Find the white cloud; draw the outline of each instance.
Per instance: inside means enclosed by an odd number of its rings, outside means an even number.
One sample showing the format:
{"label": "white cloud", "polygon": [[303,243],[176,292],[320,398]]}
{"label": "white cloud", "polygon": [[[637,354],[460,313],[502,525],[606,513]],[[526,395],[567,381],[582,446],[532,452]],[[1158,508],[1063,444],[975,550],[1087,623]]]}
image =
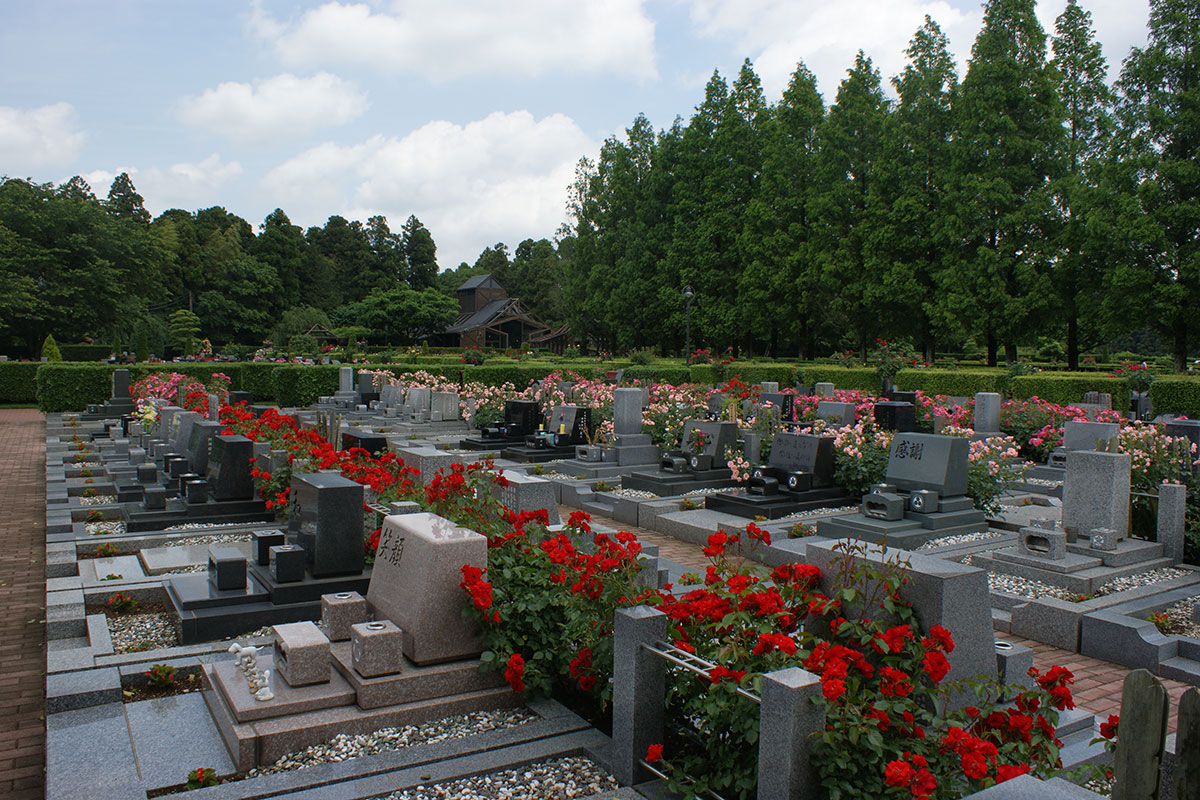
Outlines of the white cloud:
{"label": "white cloud", "polygon": [[[885,90],[891,93],[890,79],[905,68],[908,43],[928,14],[950,39],[950,49],[957,61],[960,79],[964,77],[974,41],[982,24],[982,11],[973,5],[965,11],[948,0],[841,0],[833,4],[822,0],[688,0],[694,31],[705,37],[730,40],[754,61],[769,100],[774,101],[782,92],[797,62],[801,60],[815,73],[826,102],[830,104],[860,48],[880,71]],[[1144,45],[1149,0],[1082,0],[1081,5],[1092,13],[1097,37],[1102,43],[1110,66],[1110,78],[1114,78],[1131,45]],[[1067,0],[1043,0],[1038,6],[1038,16],[1049,38],[1053,33],[1055,20],[1065,6]]]}
{"label": "white cloud", "polygon": [[275,168],[262,181],[266,189],[294,219],[305,219],[320,225],[327,215],[338,212],[361,221],[376,213],[386,215],[393,230],[398,230],[410,214],[414,214],[433,232],[441,266],[454,267],[461,261],[473,262],[483,248],[500,240],[513,247],[525,238],[550,237],[564,218],[566,195],[579,157],[596,152],[599,146],[568,117],[556,113],[537,121],[528,111],[498,112],[463,126],[435,120],[402,138],[375,136],[351,147],[328,143],[309,149]]}
{"label": "white cloud", "polygon": [[254,83],[225,82],[196,96],[186,96],[179,103],[179,118],[184,123],[215,132],[241,142],[267,143],[282,138],[303,135],[319,127],[344,124],[360,116],[367,108],[366,95],[353,84],[327,72],[322,72],[306,78],[285,73]]}
{"label": "white cloud", "polygon": [[[1110,81],[1115,81],[1119,75],[1122,64],[1132,46],[1144,47],[1147,41],[1148,30],[1149,0],[1080,0],[1080,6],[1092,15],[1093,32],[1102,44],[1109,71],[1108,76]],[[1053,37],[1057,18],[1066,6],[1066,0],[1042,0],[1037,6],[1037,14],[1048,36]]]}
{"label": "white cloud", "polygon": [[27,110],[0,105],[0,172],[15,177],[23,177],[22,173],[30,173],[36,168],[66,166],[73,162],[87,137],[76,128],[75,111],[69,103],[61,102]]}
{"label": "white cloud", "polygon": [[[127,173],[133,180],[138,170],[134,167],[118,167],[112,171],[101,169],[85,172],[80,175],[92,189],[94,194],[101,199],[106,197],[113,180],[121,173]],[[59,182],[65,182],[66,178]]]}
{"label": "white cloud", "polygon": [[742,51],[754,61],[769,101],[774,101],[782,92],[800,60],[815,74],[827,103],[833,103],[838,87],[853,64],[857,50],[862,49],[880,72],[886,88],[890,91],[889,78],[901,72],[906,62],[905,51],[911,38],[924,23],[925,14],[933,18],[951,39],[951,50],[963,68],[982,18],[981,11],[961,11],[944,0],[842,0],[833,4],[819,0],[691,0],[691,19],[699,34],[710,37],[733,37]]}
{"label": "white cloud", "polygon": [[153,167],[140,172],[136,175],[130,171],[138,192],[143,195],[147,207],[154,215],[173,206],[192,210],[213,205],[227,205],[229,194],[218,190],[224,185],[242,174],[242,167],[238,161],[223,162],[219,154],[215,153],[198,162],[179,162],[164,168]]}
{"label": "white cloud", "polygon": [[470,76],[515,75],[529,77],[557,71],[610,74],[642,80],[655,77],[654,24],[642,7],[643,0],[532,0],[518,4],[479,0],[460,0],[451,4],[437,0],[394,0],[387,10],[375,10],[366,3],[329,2],[309,10],[295,20],[278,21],[256,5],[250,20],[250,30],[273,46],[282,62],[300,66],[333,63],[361,64],[390,71],[418,73],[435,82]]}

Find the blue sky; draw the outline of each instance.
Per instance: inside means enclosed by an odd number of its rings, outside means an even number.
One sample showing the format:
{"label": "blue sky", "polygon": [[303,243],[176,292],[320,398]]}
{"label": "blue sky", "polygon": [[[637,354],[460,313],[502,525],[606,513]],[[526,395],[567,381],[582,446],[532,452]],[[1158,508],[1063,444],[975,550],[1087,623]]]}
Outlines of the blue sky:
{"label": "blue sky", "polygon": [[[357,220],[384,213],[395,231],[413,213],[433,232],[442,268],[473,261],[487,245],[551,236],[565,217],[566,190],[580,156],[595,156],[604,137],[622,133],[640,111],[659,129],[691,114],[714,67],[730,78],[747,56],[754,62],[770,101],[775,102],[799,59],[816,73],[828,104],[860,46],[887,78],[901,71],[906,44],[928,13],[945,29],[963,72],[983,11],[974,0],[383,0],[324,2],[0,0],[0,175],[58,182],[80,173],[102,197],[116,173],[128,171],[151,212],[221,205],[256,225],[279,206],[300,226],[318,225],[335,212]],[[1114,78],[1130,47],[1144,45],[1148,0],[1079,0],[1092,15]],[[1066,0],[1040,0],[1038,13],[1049,33]]]}

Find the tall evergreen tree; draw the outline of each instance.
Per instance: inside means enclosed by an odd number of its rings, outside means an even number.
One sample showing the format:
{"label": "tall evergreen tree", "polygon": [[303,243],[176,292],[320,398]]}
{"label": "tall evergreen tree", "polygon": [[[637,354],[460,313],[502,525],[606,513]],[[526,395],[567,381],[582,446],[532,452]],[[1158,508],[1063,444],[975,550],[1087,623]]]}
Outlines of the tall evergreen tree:
{"label": "tall evergreen tree", "polygon": [[148,225],[151,220],[151,216],[145,208],[142,196],[138,194],[128,174],[123,172],[113,180],[104,205],[110,214],[120,219],[126,219],[142,225]]}
{"label": "tall evergreen tree", "polygon": [[1147,320],[1172,341],[1176,369],[1183,370],[1200,321],[1200,182],[1200,46],[1200,0],[1150,0],[1149,41],[1145,48],[1134,48],[1126,61],[1117,85],[1121,168],[1140,214],[1127,222],[1126,236],[1132,240],[1131,259],[1117,268],[1117,289],[1141,310],[1136,317]]}
{"label": "tall evergreen tree", "polygon": [[910,42],[907,52],[909,60],[901,75],[892,80],[899,99],[885,129],[884,149],[872,190],[874,202],[866,237],[867,271],[880,279],[864,287],[868,304],[880,311],[887,336],[907,337],[922,347],[926,360],[932,360],[936,339],[952,336],[951,316],[936,288],[936,274],[946,260],[949,241],[941,221],[946,212],[946,191],[950,173],[950,143],[954,130],[952,99],[957,87],[957,76],[947,37],[929,16]]}
{"label": "tall evergreen tree", "polygon": [[378,274],[388,287],[394,287],[407,282],[407,260],[403,245],[403,234],[391,232],[386,216],[376,215],[369,218],[364,232],[374,261],[372,272]]}
{"label": "tall evergreen tree", "polygon": [[839,88],[836,100],[821,126],[820,189],[814,197],[821,243],[818,257],[824,282],[830,293],[832,311],[859,352],[865,352],[871,339],[879,332],[878,309],[867,300],[880,276],[869,271],[865,243],[874,209],[874,184],[883,150],[883,138],[889,107],[881,88],[879,72],[860,50],[854,64]]}
{"label": "tall evergreen tree", "polygon": [[273,268],[279,280],[280,292],[277,303],[278,314],[282,315],[285,310],[305,304],[302,299],[305,292],[304,279],[306,245],[302,230],[293,224],[282,209],[277,208],[265,218],[251,253],[261,262]]}
{"label": "tall evergreen tree", "polygon": [[817,181],[818,130],[824,115],[824,105],[813,74],[800,62],[780,100],[764,117],[762,131],[762,171],[757,190],[747,205],[741,243],[744,261],[739,286],[739,322],[743,328],[767,340],[767,352],[773,356],[781,355],[781,337],[798,343],[801,354],[812,352],[825,297],[816,274],[817,265],[811,232],[811,204]]}
{"label": "tall evergreen tree", "polygon": [[1063,173],[1053,186],[1057,196],[1055,207],[1061,216],[1058,253],[1051,273],[1058,305],[1056,316],[1066,323],[1068,368],[1077,370],[1081,345],[1081,320],[1090,331],[1097,329],[1107,262],[1111,255],[1106,234],[1105,193],[1100,184],[1104,153],[1113,128],[1113,95],[1106,82],[1107,67],[1099,42],[1095,40],[1090,13],[1081,8],[1076,0],[1069,0],[1064,12],[1058,17],[1052,47],[1065,120],[1066,133],[1062,159]]}
{"label": "tall evergreen tree", "polygon": [[950,300],[985,339],[989,364],[995,364],[998,345],[1004,344],[1006,361],[1016,361],[1018,341],[1036,334],[1047,310],[1051,289],[1047,273],[1053,253],[1046,250],[1052,240],[1052,196],[1047,183],[1058,177],[1063,127],[1054,71],[1047,64],[1045,34],[1035,14],[1035,0],[988,0],[957,106],[958,130],[954,155],[955,173],[959,176],[953,200],[956,212],[952,234],[964,244],[959,259],[943,267],[940,280]]}
{"label": "tall evergreen tree", "polygon": [[409,287],[418,290],[434,287],[439,270],[436,258],[436,246],[431,233],[414,215],[410,215],[403,226],[401,234],[401,245],[405,259],[407,280]]}

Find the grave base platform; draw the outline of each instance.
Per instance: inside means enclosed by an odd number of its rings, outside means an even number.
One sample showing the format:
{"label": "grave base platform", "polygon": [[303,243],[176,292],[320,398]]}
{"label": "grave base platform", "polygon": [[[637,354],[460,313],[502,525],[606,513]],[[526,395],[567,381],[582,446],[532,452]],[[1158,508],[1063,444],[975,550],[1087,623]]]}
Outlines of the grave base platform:
{"label": "grave base platform", "polygon": [[233,524],[267,522],[274,520],[274,513],[266,508],[265,501],[258,499],[217,501],[210,498],[206,503],[189,504],[178,498],[170,498],[163,510],[147,511],[142,503],[128,504],[122,507],[122,517],[126,524],[126,530],[130,532],[157,531],[176,525],[191,523],[222,523]]}
{"label": "grave base platform", "polygon": [[657,458],[650,462],[634,465],[623,466],[618,463],[601,461],[595,462],[571,458],[554,465],[556,471],[568,475],[584,478],[612,478],[627,474],[632,470],[657,464]]}
{"label": "grave base platform", "polygon": [[500,452],[502,458],[521,463],[543,463],[556,460],[572,458],[575,454],[575,449],[573,445],[568,447],[555,447],[539,448],[524,446],[507,447]]}
{"label": "grave base platform", "polygon": [[718,489],[734,487],[738,484],[732,478],[732,474],[728,468],[680,473],[658,471],[652,472],[635,472],[622,477],[622,488],[647,491],[662,497],[681,495],[700,489]]}
{"label": "grave base platform", "polygon": [[[213,683],[214,664],[202,665],[204,700],[238,771],[243,772],[257,766],[272,764],[287,753],[327,741],[338,734],[368,734],[381,728],[411,725],[456,715],[516,707],[522,704],[521,698],[507,685],[365,710],[353,704],[297,713],[274,718],[243,723],[238,723]],[[272,675],[273,691],[277,679]]]}
{"label": "grave base platform", "polygon": [[357,706],[367,710],[507,686],[500,671],[481,672],[479,659],[459,660],[435,665],[419,666],[405,658],[400,673],[367,678],[362,676],[353,668],[351,642],[333,642],[331,648],[333,668],[355,690]]}
{"label": "grave base platform", "polygon": [[287,716],[299,713],[351,705],[355,702],[355,690],[336,670],[330,669],[330,682],[293,687],[280,677],[275,667],[271,649],[257,653],[256,662],[259,669],[271,671],[270,684],[274,699],[260,702],[250,692],[245,676],[233,661],[215,661],[210,677],[212,684],[237,724]]}
{"label": "grave base platform", "polygon": [[[972,555],[972,565],[986,570],[1042,582],[1054,586],[1058,586],[1073,594],[1086,596],[1093,595],[1101,586],[1114,579],[1175,565],[1169,558],[1155,558],[1119,566],[1093,566],[1072,571],[1065,571],[1059,562],[1027,556],[1020,557],[1012,547]],[[1068,560],[1085,558],[1068,552]],[[1088,561],[1101,561],[1097,558]]]}
{"label": "grave base platform", "polygon": [[518,445],[524,440],[524,436],[512,439],[504,438],[493,439],[478,437],[474,437],[462,439],[458,445],[458,449],[478,451],[487,451],[491,450],[498,451]]}
{"label": "grave base platform", "polygon": [[796,493],[781,493],[770,495],[751,495],[742,490],[736,492],[708,495],[705,499],[705,508],[732,514],[749,519],[764,517],[769,520],[779,519],[799,512],[823,508],[836,508],[852,505],[856,502],[838,487],[831,487]]}
{"label": "grave base platform", "polygon": [[[874,543],[886,541],[888,546],[906,550],[914,550],[929,541],[949,536],[985,532],[987,528],[984,513],[977,512],[938,512],[931,514],[907,516],[900,520],[880,520],[857,514],[836,517],[818,522],[817,535],[830,538],[855,538]],[[956,521],[950,525],[945,517],[951,517]]]}
{"label": "grave base platform", "polygon": [[188,611],[269,602],[270,598],[268,590],[258,582],[248,575],[245,587],[241,589],[219,590],[213,586],[206,572],[169,576],[164,582],[164,588],[174,607],[180,611]]}
{"label": "grave base platform", "polygon": [[343,592],[358,592],[365,596],[370,582],[371,571],[369,567],[359,574],[315,578],[307,572],[303,580],[291,582],[277,582],[267,568],[252,562],[248,566],[248,575],[263,586],[270,596],[271,603],[287,605],[294,603],[315,602],[319,604],[322,595]]}

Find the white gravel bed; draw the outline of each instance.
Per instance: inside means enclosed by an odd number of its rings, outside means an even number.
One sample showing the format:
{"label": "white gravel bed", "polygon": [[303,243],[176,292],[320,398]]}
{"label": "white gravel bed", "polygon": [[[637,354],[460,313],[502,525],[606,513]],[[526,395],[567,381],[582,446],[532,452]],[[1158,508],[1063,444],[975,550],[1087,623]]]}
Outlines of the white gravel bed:
{"label": "white gravel bed", "polygon": [[717,494],[727,492],[738,487],[725,487],[723,488],[707,488],[695,489],[684,493],[684,496],[695,496]]}
{"label": "white gravel bed", "polygon": [[117,535],[125,533],[125,522],[118,520],[108,520],[104,521],[90,522],[85,523],[85,530],[88,535]]}
{"label": "white gravel bed", "polygon": [[618,784],[610,775],[589,759],[580,757],[569,757],[463,779],[433,786],[418,786],[412,789],[391,793],[374,800],[441,800],[451,798],[465,800],[553,800],[582,797],[618,789]]}
{"label": "white gravel bed", "polygon": [[162,529],[166,531],[207,530],[217,528],[224,528],[229,526],[229,523],[183,523],[171,526]]}
{"label": "white gravel bed", "polygon": [[582,476],[571,475],[555,471],[547,471],[540,474],[529,472],[528,474],[534,477],[546,479],[569,480],[581,480]]}
{"label": "white gravel bed", "polygon": [[174,625],[169,615],[162,613],[131,614],[109,615],[108,624],[114,652],[119,654],[179,646],[179,642]]}
{"label": "white gravel bed", "polygon": [[177,575],[198,573],[207,571],[207,564],[196,564],[188,566],[164,571],[157,574],[162,575]]}
{"label": "white gravel bed", "polygon": [[627,497],[641,499],[650,499],[658,497],[658,495],[649,491],[623,488],[616,488],[608,491],[611,494]]}
{"label": "white gravel bed", "polygon": [[849,513],[859,510],[859,505],[831,508],[825,508],[811,509],[797,512],[778,519],[777,521],[781,521],[798,520],[812,517],[823,516],[831,516]]}
{"label": "white gravel bed", "polygon": [[989,531],[983,532],[979,532],[968,534],[953,535],[931,540],[917,548],[917,552],[932,550],[940,547],[975,542],[997,537],[1004,535],[1003,531]]}
{"label": "white gravel bed", "polygon": [[[1079,596],[1061,587],[1048,584],[1040,581],[994,572],[988,572],[989,589],[1032,599],[1044,597],[1056,598],[1071,601],[1077,601]],[[1167,567],[1114,579],[1101,586],[1092,596],[1097,597],[1157,583],[1192,574],[1194,572],[1171,567]],[[963,559],[962,563],[970,563],[970,556]]]}
{"label": "white gravel bed", "polygon": [[81,505],[86,506],[113,504],[117,502],[117,495],[108,495],[84,496],[78,496]]}
{"label": "white gravel bed", "polygon": [[271,765],[250,770],[246,777],[255,777],[289,771],[384,752],[399,750],[412,746],[456,739],[487,731],[516,727],[536,720],[538,716],[525,709],[504,709],[496,711],[475,712],[409,726],[385,728],[366,734],[341,734],[325,743],[312,746],[286,755]]}
{"label": "white gravel bed", "polygon": [[250,541],[252,537],[249,532],[237,533],[183,537],[165,542],[160,546],[167,547],[175,547],[202,544],[218,544]]}
{"label": "white gravel bed", "polygon": [[1200,639],[1200,627],[1194,620],[1193,609],[1200,601],[1200,596],[1194,596],[1182,600],[1164,611],[1168,617],[1168,630],[1171,635],[1180,635]]}
{"label": "white gravel bed", "polygon": [[1065,481],[1059,480],[1053,480],[1037,478],[1025,478],[1023,482],[1030,485],[1044,486],[1049,487],[1054,487],[1063,485]]}

